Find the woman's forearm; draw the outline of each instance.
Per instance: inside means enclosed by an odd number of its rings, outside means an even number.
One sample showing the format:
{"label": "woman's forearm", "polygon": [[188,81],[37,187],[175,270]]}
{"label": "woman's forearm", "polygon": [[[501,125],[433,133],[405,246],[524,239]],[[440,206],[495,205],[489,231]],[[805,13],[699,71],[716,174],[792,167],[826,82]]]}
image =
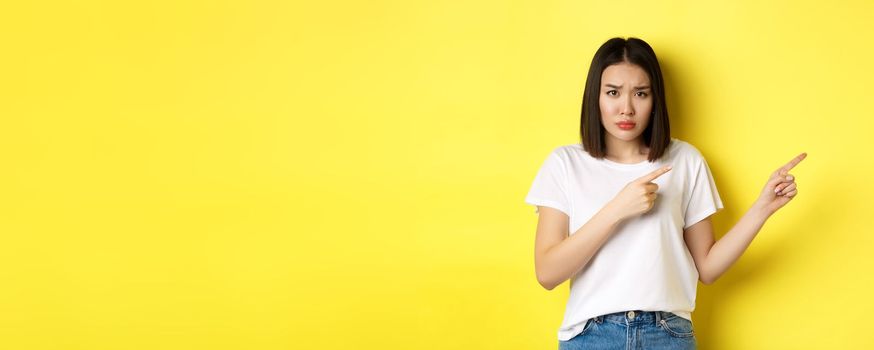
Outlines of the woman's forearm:
{"label": "woman's forearm", "polygon": [[541,284],[547,289],[551,290],[571,277],[586,265],[614,232],[616,226],[620,221],[619,217],[613,213],[609,206],[605,206],[590,219],[572,235],[570,235],[560,243],[552,247],[544,254],[541,262],[535,265],[540,269],[537,274]]}
{"label": "woman's forearm", "polygon": [[704,268],[702,269],[700,278],[704,284],[708,284],[712,283],[717,279],[737,261],[751,243],[772,213],[770,213],[762,206],[756,202],[728,232],[711,247],[705,259]]}
{"label": "woman's forearm", "polygon": [[706,284],[712,283],[722,275],[745,251],[769,217],[785,205],[797,195],[797,186],[793,175],[788,173],[806,157],[808,153],[801,153],[786,164],[773,172],[761,192],[758,199],[733,228],[721,239],[711,246],[702,264],[705,268],[699,270],[699,278]]}

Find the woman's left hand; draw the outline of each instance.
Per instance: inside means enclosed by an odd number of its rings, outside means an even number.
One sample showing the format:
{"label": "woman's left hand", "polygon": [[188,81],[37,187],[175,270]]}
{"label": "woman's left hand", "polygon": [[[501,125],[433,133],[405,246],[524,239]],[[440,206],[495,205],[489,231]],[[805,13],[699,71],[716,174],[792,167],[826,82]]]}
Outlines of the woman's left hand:
{"label": "woman's left hand", "polygon": [[808,154],[802,153],[785,165],[774,171],[771,175],[756,203],[766,211],[768,215],[772,214],[785,205],[793,198],[797,195],[798,191],[794,176],[788,172],[805,158]]}

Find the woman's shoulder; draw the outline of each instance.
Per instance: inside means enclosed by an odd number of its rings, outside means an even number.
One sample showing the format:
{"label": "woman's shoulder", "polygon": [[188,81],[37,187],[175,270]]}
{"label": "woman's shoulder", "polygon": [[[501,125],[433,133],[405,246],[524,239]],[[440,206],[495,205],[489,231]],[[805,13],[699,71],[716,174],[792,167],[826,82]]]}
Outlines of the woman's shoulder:
{"label": "woman's shoulder", "polygon": [[699,149],[692,144],[686,141],[675,138],[671,138],[671,143],[670,150],[672,158],[677,159],[682,159],[689,160],[694,162],[698,161],[702,161],[704,159],[703,155],[699,150]]}
{"label": "woman's shoulder", "polygon": [[567,159],[575,157],[579,157],[587,154],[580,143],[575,143],[573,144],[568,144],[556,146],[550,153],[553,154],[563,159]]}

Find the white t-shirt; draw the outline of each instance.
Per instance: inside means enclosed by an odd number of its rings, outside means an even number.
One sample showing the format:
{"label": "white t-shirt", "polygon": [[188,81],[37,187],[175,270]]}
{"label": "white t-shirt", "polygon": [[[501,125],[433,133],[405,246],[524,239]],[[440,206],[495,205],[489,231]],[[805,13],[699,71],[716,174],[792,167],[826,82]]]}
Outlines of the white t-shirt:
{"label": "white t-shirt", "polygon": [[581,332],[588,319],[603,314],[632,310],[672,312],[691,321],[691,313],[695,306],[698,272],[683,237],[684,229],[706,218],[721,209],[723,205],[708,165],[699,151],[689,143],[673,138],[663,157],[653,163],[646,161],[634,164],[626,164],[593,158],[578,144],[559,146],[551,152],[540,169],[525,200],[528,204],[552,207],[569,215],[569,234],[573,234],[612,199],[628,183],[667,164],[672,165],[672,169],[652,182],[659,185],[657,201],[649,212],[626,220],[615,229],[614,233],[579,272],[570,278],[570,292],[563,321],[558,332],[558,340],[569,340]]}

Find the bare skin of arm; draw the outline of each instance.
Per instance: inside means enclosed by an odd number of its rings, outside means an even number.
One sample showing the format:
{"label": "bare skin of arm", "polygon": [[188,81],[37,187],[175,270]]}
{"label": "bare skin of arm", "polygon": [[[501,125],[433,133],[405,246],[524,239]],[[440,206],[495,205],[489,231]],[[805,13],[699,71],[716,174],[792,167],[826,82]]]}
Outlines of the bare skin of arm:
{"label": "bare skin of arm", "polygon": [[738,260],[754,239],[769,217],[786,204],[798,194],[794,176],[787,174],[790,170],[806,157],[806,153],[802,153],[787,164],[772,173],[760,196],[752,206],[730,230],[718,241],[714,241],[713,228],[709,217],[687,228],[684,232],[684,239],[699,272],[699,280],[706,285],[714,282]]}
{"label": "bare skin of arm", "polygon": [[606,213],[603,209],[595,215],[573,235],[568,236],[568,224],[569,218],[565,213],[553,208],[542,206],[538,206],[540,213],[535,244],[535,267],[538,281],[546,290],[551,290],[572,276],[588,262],[612,234],[617,223],[615,216]]}

